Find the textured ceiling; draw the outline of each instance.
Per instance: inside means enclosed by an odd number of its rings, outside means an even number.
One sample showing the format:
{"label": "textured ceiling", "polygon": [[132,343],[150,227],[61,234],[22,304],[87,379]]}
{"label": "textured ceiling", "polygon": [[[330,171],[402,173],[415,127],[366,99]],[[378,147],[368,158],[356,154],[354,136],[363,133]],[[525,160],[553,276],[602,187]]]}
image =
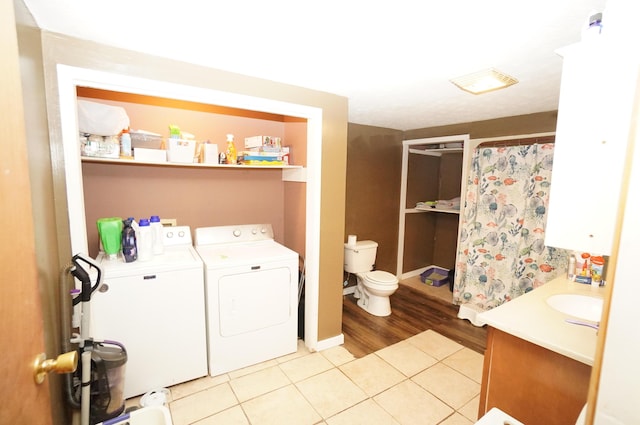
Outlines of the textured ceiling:
{"label": "textured ceiling", "polygon": [[[101,2],[81,0],[23,0],[36,23],[42,29],[92,41],[345,96],[349,99],[349,122],[405,130],[553,110],[557,109],[562,60],[554,50],[580,40],[582,29],[592,11],[603,11],[606,0],[543,0],[523,2],[515,0],[398,0],[390,1],[336,0],[314,1],[288,0],[245,0],[223,1],[183,0],[179,2],[163,0],[113,0]],[[508,89],[477,96],[459,90],[448,79],[492,67],[513,76],[520,82]]]}

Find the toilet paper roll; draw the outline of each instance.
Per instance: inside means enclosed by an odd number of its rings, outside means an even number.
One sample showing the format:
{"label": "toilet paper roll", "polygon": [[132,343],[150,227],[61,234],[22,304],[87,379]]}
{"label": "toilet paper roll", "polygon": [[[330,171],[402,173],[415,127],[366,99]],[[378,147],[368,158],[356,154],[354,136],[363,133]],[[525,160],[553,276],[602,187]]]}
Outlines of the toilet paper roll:
{"label": "toilet paper roll", "polygon": [[356,235],[348,235],[348,238],[347,245],[351,247],[355,247],[356,245],[357,239]]}

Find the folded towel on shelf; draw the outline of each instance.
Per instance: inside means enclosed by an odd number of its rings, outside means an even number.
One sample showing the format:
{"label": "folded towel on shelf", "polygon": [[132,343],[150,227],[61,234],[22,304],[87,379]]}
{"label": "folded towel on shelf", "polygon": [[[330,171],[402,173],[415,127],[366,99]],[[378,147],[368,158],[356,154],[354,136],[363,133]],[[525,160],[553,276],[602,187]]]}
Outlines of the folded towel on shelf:
{"label": "folded towel on shelf", "polygon": [[416,208],[435,208],[438,201],[426,201],[422,202],[419,202],[416,204]]}
{"label": "folded towel on shelf", "polygon": [[460,204],[461,197],[457,197],[449,200],[440,200],[436,201],[435,209],[444,209],[459,210],[460,208],[461,202]]}

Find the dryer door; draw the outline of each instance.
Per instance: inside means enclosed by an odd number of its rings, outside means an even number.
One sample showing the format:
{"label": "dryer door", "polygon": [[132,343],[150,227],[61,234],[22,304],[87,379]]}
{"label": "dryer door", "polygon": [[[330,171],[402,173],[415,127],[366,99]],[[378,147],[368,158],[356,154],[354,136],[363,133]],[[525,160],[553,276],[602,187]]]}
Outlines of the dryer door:
{"label": "dryer door", "polygon": [[287,321],[293,313],[291,309],[291,273],[289,268],[284,266],[267,269],[259,269],[255,271],[225,275],[219,278],[219,307],[220,333],[222,337],[228,337],[278,325]]}

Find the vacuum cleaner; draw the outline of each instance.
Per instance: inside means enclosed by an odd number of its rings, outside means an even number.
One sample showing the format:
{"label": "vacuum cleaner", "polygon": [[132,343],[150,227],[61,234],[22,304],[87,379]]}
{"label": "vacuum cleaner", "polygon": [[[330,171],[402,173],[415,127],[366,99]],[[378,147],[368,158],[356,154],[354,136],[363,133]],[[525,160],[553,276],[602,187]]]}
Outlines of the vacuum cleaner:
{"label": "vacuum cleaner", "polygon": [[[123,395],[125,371],[127,356],[125,347],[117,341],[96,341],[89,336],[90,328],[90,305],[92,294],[102,286],[103,272],[94,260],[81,254],[72,257],[72,265],[65,270],[80,282],[80,289],[76,288],[75,279],[72,285],[62,285],[61,303],[63,304],[62,313],[63,344],[68,352],[73,344],[78,352],[80,360],[78,368],[73,375],[66,375],[65,383],[67,399],[70,405],[81,411],[81,425],[93,425],[120,416],[125,410],[125,401]],[[81,265],[83,264],[90,270],[95,269],[97,277],[93,285],[90,273]],[[70,281],[64,276],[62,282]],[[72,329],[80,332],[70,333]],[[68,327],[70,317],[71,328]]]}

